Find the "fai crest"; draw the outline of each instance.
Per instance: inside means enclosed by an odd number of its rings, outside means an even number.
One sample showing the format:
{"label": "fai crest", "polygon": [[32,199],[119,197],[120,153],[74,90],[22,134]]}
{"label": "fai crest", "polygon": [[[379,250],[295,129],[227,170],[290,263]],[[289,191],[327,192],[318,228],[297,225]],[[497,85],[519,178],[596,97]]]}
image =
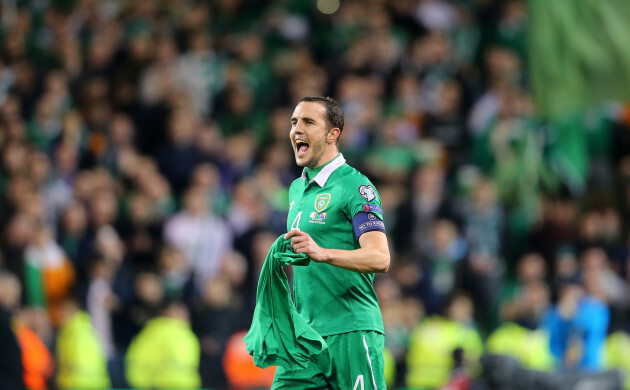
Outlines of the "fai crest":
{"label": "fai crest", "polygon": [[328,205],[329,204],[331,199],[331,195],[328,193],[323,193],[325,194],[320,194],[316,197],[315,202],[315,208],[318,212],[322,212]]}
{"label": "fai crest", "polygon": [[358,190],[361,196],[369,202],[375,199],[375,191],[373,187],[369,185],[361,185]]}

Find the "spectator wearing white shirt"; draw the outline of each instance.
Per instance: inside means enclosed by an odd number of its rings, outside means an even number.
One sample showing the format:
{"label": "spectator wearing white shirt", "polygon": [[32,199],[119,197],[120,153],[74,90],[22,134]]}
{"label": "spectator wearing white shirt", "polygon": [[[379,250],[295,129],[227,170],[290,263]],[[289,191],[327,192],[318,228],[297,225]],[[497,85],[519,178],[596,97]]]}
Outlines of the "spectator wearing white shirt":
{"label": "spectator wearing white shirt", "polygon": [[196,285],[202,286],[203,282],[215,276],[221,266],[221,259],[232,247],[233,235],[225,222],[209,210],[206,192],[202,188],[194,186],[188,189],[185,193],[183,199],[183,209],[174,215],[165,223],[164,234],[165,241],[179,249],[184,255],[190,268],[194,272]]}

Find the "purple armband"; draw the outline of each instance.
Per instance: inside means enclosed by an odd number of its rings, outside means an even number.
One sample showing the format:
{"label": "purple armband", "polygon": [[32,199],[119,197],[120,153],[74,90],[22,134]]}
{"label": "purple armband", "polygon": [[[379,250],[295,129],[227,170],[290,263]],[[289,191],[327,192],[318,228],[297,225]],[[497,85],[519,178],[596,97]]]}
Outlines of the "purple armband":
{"label": "purple armband", "polygon": [[356,240],[364,233],[368,231],[376,230],[386,232],[384,223],[378,216],[373,213],[367,212],[358,212],[354,217],[352,221],[353,228]]}

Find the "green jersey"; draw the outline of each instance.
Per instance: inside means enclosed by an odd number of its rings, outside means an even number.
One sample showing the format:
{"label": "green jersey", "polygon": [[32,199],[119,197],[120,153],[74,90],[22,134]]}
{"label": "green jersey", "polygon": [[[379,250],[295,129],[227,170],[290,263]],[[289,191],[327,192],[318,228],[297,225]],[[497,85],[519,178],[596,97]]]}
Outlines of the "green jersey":
{"label": "green jersey", "polygon": [[[382,216],[381,202],[377,192],[371,182],[362,174],[345,163],[344,157],[340,153],[336,158],[324,165],[315,169],[305,168],[301,176],[292,183],[289,193],[290,208],[287,221],[287,230],[297,228],[309,234],[320,247],[332,249],[352,250],[360,248],[358,239],[362,233],[372,230],[385,231]],[[322,336],[362,330],[371,330],[384,333],[382,319],[376,294],[373,287],[374,274],[364,274],[322,263],[312,262],[308,267],[294,267],[294,297],[297,310],[310,326]]]}

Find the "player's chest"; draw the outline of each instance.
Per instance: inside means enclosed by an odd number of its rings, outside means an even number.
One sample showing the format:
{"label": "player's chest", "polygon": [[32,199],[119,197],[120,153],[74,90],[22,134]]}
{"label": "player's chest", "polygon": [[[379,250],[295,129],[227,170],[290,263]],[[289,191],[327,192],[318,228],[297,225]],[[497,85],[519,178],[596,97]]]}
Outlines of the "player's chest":
{"label": "player's chest", "polygon": [[290,197],[289,212],[287,222],[287,229],[299,228],[304,231],[310,231],[324,229],[329,229],[347,219],[343,211],[343,207],[344,201],[342,193],[334,188],[311,187],[298,191],[293,192]]}

